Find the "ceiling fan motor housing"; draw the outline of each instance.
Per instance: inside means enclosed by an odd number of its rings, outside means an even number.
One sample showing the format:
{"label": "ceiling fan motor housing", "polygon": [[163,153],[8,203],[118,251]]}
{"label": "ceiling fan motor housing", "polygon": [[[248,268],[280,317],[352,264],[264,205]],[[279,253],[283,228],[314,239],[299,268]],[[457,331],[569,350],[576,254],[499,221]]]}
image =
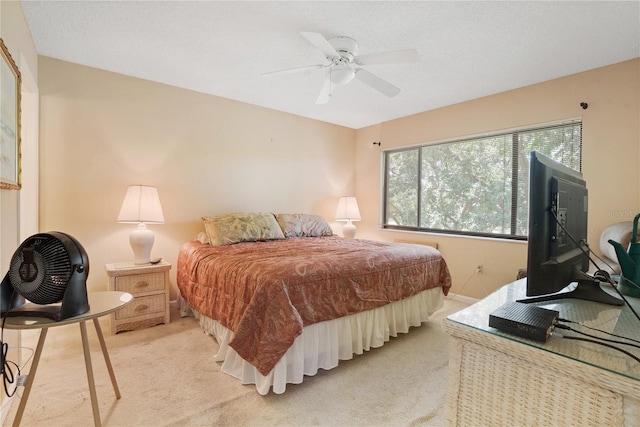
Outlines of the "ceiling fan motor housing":
{"label": "ceiling fan motor housing", "polygon": [[[89,310],[86,283],[89,271],[89,260],[86,252],[80,243],[70,235],[58,231],[33,235],[23,242],[12,257],[9,270],[0,285],[0,307],[3,315],[17,316],[22,315],[41,316],[61,320],[83,314]],[[32,307],[24,309],[25,300],[44,307]],[[62,305],[50,306],[61,301]]]}
{"label": "ceiling fan motor housing", "polygon": [[346,59],[348,62],[352,62],[356,58],[358,51],[359,46],[357,41],[349,37],[343,36],[338,36],[340,37],[335,37],[328,40],[329,44],[331,44],[342,58]]}
{"label": "ceiling fan motor housing", "polygon": [[355,76],[355,71],[350,64],[353,63],[356,58],[358,50],[358,44],[356,40],[345,36],[339,36],[328,40],[329,44],[335,49],[339,56],[327,58],[334,64],[329,71],[329,78],[333,84],[344,85],[350,82]]}

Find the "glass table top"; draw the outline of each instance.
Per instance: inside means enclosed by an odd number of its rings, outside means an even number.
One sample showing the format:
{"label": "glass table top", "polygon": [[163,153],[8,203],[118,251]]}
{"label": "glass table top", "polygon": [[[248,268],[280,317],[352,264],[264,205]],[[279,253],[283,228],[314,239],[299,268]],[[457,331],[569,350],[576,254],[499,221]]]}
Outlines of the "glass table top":
{"label": "glass table top", "polygon": [[[10,316],[3,319],[4,325],[7,329],[37,329],[65,325],[93,319],[107,315],[120,309],[133,300],[133,296],[129,293],[116,291],[103,291],[99,292],[88,292],[89,311],[80,315],[57,321],[45,317],[31,316],[27,314],[23,316]],[[25,309],[27,310],[32,309],[38,310],[39,306],[32,303],[27,303],[16,310]],[[59,306],[59,304],[52,304],[51,306]]]}
{"label": "glass table top", "polygon": [[[545,344],[502,332],[489,326],[489,314],[505,304],[525,297],[526,279],[521,279],[499,289],[484,299],[458,312],[448,316],[447,320],[532,346],[635,379],[640,380],[640,362],[620,351],[596,343],[566,339],[565,336],[595,339],[577,332],[560,329],[555,329]],[[629,307],[615,306],[575,299],[562,299],[532,304],[540,307],[558,311],[561,318],[579,323],[563,323],[577,331],[584,332],[599,338],[630,343],[634,345],[624,345],[617,342],[605,342],[605,343],[622,349],[640,359],[640,322]],[[640,313],[640,298],[636,298],[625,296],[636,312]],[[601,285],[605,292],[618,296],[610,285]],[[606,333],[614,334],[620,337],[610,336]],[[603,332],[596,331],[588,328],[595,328]]]}

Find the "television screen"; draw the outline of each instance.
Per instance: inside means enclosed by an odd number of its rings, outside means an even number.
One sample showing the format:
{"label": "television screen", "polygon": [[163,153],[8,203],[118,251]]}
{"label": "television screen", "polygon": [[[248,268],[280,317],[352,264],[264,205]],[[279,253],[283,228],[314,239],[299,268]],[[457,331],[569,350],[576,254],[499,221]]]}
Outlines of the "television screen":
{"label": "television screen", "polygon": [[535,298],[524,299],[519,302],[539,302],[565,298],[576,298],[616,305],[622,305],[623,301],[604,291],[600,286],[600,282],[586,273],[589,267],[589,249],[587,241],[588,193],[586,183],[581,173],[559,163],[540,153],[533,151],[530,155],[528,251],[526,296]]}

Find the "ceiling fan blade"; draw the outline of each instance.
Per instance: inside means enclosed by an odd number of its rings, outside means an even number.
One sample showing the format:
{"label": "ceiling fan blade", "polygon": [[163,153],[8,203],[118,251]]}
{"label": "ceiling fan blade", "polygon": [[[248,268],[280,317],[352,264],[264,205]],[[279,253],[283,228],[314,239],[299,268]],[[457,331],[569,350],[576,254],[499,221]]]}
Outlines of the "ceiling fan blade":
{"label": "ceiling fan blade", "polygon": [[325,37],[318,33],[312,32],[301,32],[302,36],[306,38],[310,43],[323,52],[326,57],[333,58],[339,57],[338,53],[332,45],[327,41]]}
{"label": "ceiling fan blade", "polygon": [[262,75],[271,75],[288,74],[297,72],[301,72],[305,71],[314,70],[326,67],[328,65],[316,64],[318,65],[313,65],[297,67],[286,69],[274,71],[270,72],[262,73]]}
{"label": "ceiling fan blade", "polygon": [[390,51],[373,54],[361,55],[356,58],[356,63],[360,65],[388,64],[393,63],[404,63],[419,62],[419,56],[416,50],[412,49],[402,50]]}
{"label": "ceiling fan blade", "polygon": [[317,98],[316,103],[317,104],[325,104],[329,102],[331,96],[332,90],[332,84],[330,79],[328,75],[325,80],[324,84]]}
{"label": "ceiling fan blade", "polygon": [[355,77],[387,96],[389,97],[393,97],[399,94],[402,91],[397,87],[375,75],[363,69],[356,69]]}

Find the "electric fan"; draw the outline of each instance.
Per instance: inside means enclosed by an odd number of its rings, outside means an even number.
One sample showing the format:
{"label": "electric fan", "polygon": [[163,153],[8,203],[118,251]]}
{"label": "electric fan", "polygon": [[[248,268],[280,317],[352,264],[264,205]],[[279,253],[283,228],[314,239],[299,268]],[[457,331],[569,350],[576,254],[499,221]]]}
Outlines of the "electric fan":
{"label": "electric fan", "polygon": [[[89,306],[86,288],[86,281],[89,271],[89,260],[86,252],[79,242],[70,235],[60,232],[48,232],[34,235],[26,239],[15,252],[11,260],[9,270],[0,284],[0,310],[2,316],[28,316],[45,317],[58,321],[85,313],[89,310]],[[26,304],[26,300],[34,304]]]}

